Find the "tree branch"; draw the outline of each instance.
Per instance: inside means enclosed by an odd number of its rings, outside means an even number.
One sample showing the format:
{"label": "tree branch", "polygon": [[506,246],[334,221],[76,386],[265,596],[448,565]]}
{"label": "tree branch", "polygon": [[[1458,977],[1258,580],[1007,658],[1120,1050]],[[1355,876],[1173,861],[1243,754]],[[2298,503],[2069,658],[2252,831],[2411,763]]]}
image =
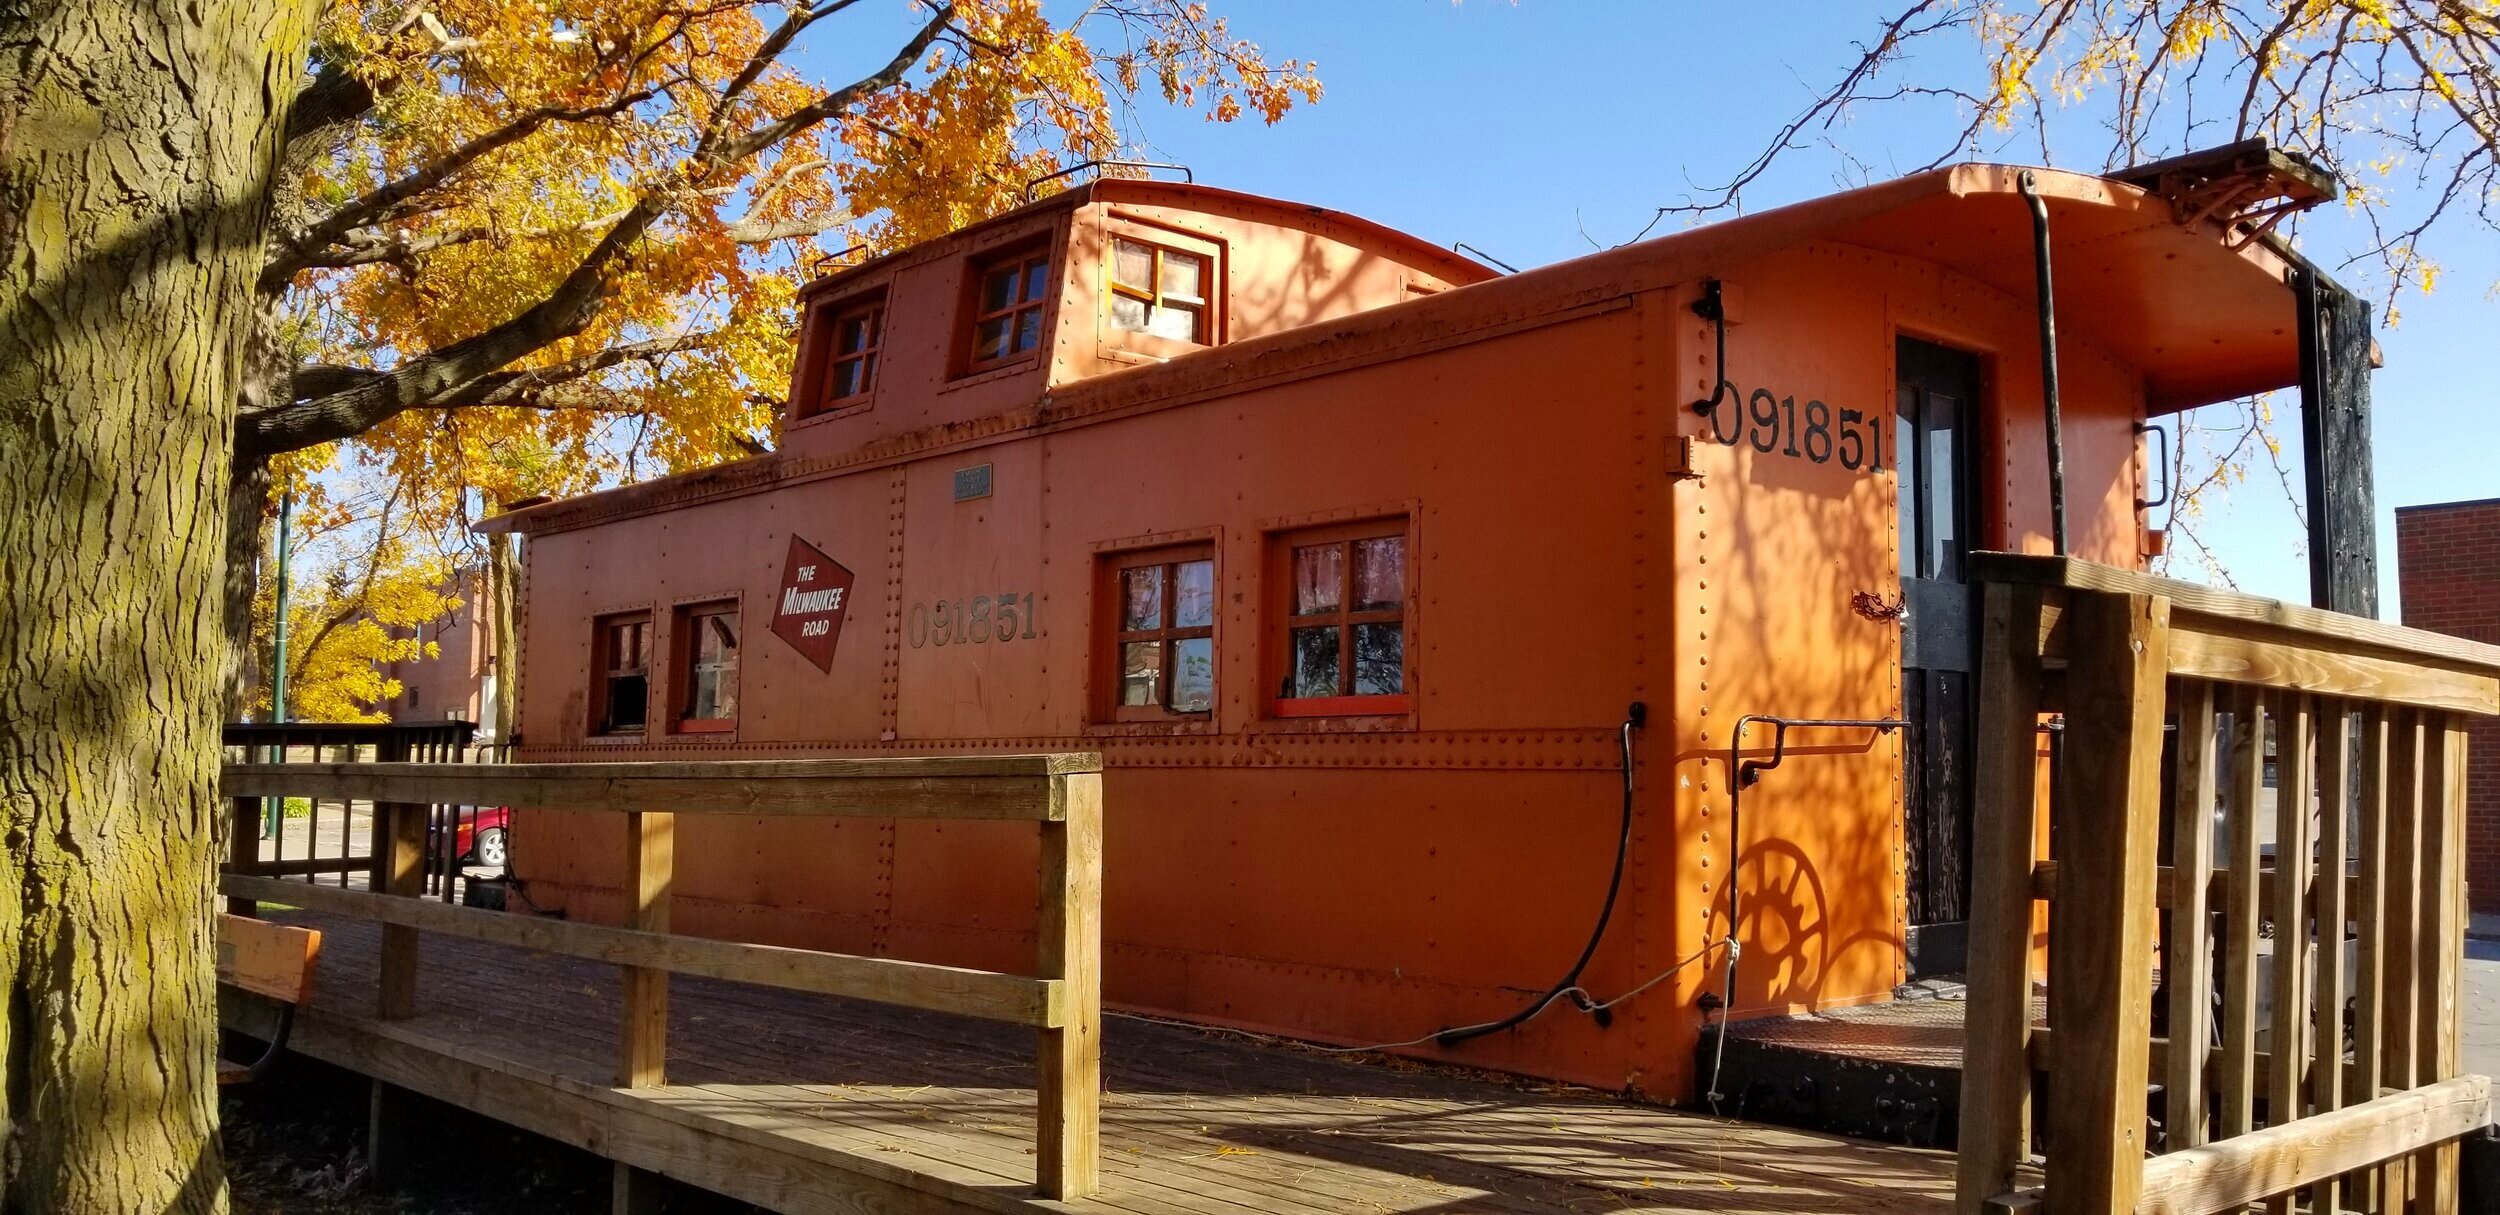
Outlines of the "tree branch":
{"label": "tree branch", "polygon": [[353,73],[341,62],[325,63],[300,92],[290,110],[285,142],[290,148],[340,125],[359,119],[370,112],[377,99],[369,83]]}
{"label": "tree branch", "polygon": [[437,186],[448,177],[485,156],[530,135],[550,121],[584,121],[613,116],[655,96],[661,86],[656,84],[590,107],[541,106],[525,112],[502,126],[470,140],[415,170],[339,207],[324,218],[282,238],[264,270],[259,285],[263,293],[281,291],[294,274],[310,265],[311,258],[348,233],[377,221],[403,202]]}
{"label": "tree branch", "polygon": [[[488,378],[511,363],[585,328],[598,313],[611,271],[683,190],[704,188],[711,173],[738,163],[839,113],[864,97],[894,86],[951,22],[955,9],[949,0],[883,67],[796,110],[725,140],[709,133],[695,148],[687,181],[652,183],[547,297],[503,323],[329,393],[243,413],[237,421],[237,459],[260,457],[354,436],[407,409],[432,406],[494,403],[486,398],[511,390],[507,382]],[[349,225],[323,238],[325,243],[357,225]]]}

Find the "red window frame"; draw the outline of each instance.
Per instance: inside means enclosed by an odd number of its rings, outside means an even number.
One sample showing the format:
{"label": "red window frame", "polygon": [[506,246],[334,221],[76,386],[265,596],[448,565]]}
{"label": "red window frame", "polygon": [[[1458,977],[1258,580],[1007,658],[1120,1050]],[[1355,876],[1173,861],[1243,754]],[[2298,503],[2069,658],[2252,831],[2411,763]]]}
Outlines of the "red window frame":
{"label": "red window frame", "polygon": [[[809,306],[804,366],[792,385],[794,422],[866,408],[884,371],[882,359],[887,292],[881,287],[833,301]],[[860,351],[842,351],[843,329],[854,321],[866,321],[865,341]],[[861,375],[849,393],[842,393],[838,386],[839,374],[845,366],[858,366]]]}
{"label": "red window frame", "polygon": [[696,717],[692,700],[697,690],[696,666],[700,659],[700,643],[706,623],[719,617],[728,619],[733,651],[726,664],[716,664],[716,669],[725,668],[730,695],[734,707],[741,662],[734,650],[744,640],[737,601],[720,601],[679,607],[676,614],[673,644],[673,720],[676,733],[722,733],[734,731],[738,722],[735,710],[724,716]]}
{"label": "red window frame", "polygon": [[[652,616],[647,610],[596,617],[593,628],[593,641],[590,733],[599,737],[635,737],[645,735],[649,729],[651,692],[650,661]],[[621,729],[613,723],[610,712],[610,686],[620,678],[639,678],[643,684],[643,714],[639,724]]]}
{"label": "red window frame", "polygon": [[[1216,570],[1213,543],[1195,543],[1111,554],[1102,563],[1104,657],[1100,665],[1099,719],[1120,722],[1203,722],[1213,719],[1215,689],[1220,683],[1220,652],[1215,643],[1216,621],[1220,613],[1220,592],[1204,626],[1176,624],[1178,597],[1175,591],[1178,567],[1204,562],[1210,566],[1210,576],[1220,589],[1220,570]],[[1207,639],[1218,671],[1210,676],[1210,704],[1206,710],[1180,710],[1170,707],[1177,641]],[[1132,570],[1158,570],[1162,582],[1155,625],[1147,628],[1127,628],[1127,578]],[[1150,705],[1125,704],[1127,647],[1134,644],[1154,644],[1158,650],[1156,682]]]}
{"label": "red window frame", "polygon": [[[834,310],[829,326],[827,354],[824,366],[824,397],[817,410],[826,411],[861,401],[873,394],[880,369],[884,319],[884,300],[881,296]],[[846,327],[856,322],[864,327],[861,349],[846,352],[842,343]],[[845,393],[838,390],[846,367],[855,367],[858,375],[851,392]]]}
{"label": "red window frame", "polygon": [[[971,322],[966,332],[968,344],[967,374],[999,368],[1035,355],[1047,337],[1047,306],[1053,295],[1050,269],[1054,261],[1051,248],[1037,245],[977,262],[970,283]],[[980,355],[981,332],[992,322],[1005,319],[1006,348],[999,354],[985,358]],[[1006,304],[997,308],[985,310],[983,302],[989,282],[1003,272],[1014,274]],[[1035,313],[1033,345],[1018,346],[1026,313]],[[1038,284],[1033,273],[1038,268],[1041,272]]]}
{"label": "red window frame", "polygon": [[[1414,546],[1406,517],[1397,517],[1277,533],[1270,538],[1270,572],[1274,595],[1273,656],[1269,662],[1270,714],[1282,718],[1345,716],[1402,715],[1413,711],[1414,671],[1412,636],[1408,624],[1415,588]],[[1355,693],[1355,630],[1360,625],[1397,624],[1400,632],[1399,690],[1392,693]],[[1401,574],[1399,597],[1394,607],[1359,610],[1354,606],[1357,580],[1355,545],[1360,541],[1390,539],[1399,541]],[[1295,636],[1298,630],[1329,627],[1337,629],[1338,671],[1334,696],[1293,696],[1296,663]],[[1296,555],[1300,550],[1331,547],[1339,550],[1339,601],[1333,609],[1297,614]]]}

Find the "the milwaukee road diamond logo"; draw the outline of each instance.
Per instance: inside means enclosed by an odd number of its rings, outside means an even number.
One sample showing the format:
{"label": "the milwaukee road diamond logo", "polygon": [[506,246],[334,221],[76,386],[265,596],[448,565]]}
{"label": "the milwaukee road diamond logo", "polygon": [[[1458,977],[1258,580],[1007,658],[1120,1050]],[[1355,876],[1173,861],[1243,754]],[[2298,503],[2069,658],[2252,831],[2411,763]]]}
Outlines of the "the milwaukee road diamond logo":
{"label": "the milwaukee road diamond logo", "polygon": [[854,579],[854,573],[795,535],[791,538],[783,576],[778,594],[772,631],[823,671],[830,672]]}

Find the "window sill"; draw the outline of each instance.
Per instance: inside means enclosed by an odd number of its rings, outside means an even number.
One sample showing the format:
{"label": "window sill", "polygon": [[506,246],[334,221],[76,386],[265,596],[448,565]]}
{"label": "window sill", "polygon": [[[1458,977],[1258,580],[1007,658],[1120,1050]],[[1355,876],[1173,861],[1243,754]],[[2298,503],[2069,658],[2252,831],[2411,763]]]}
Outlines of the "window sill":
{"label": "window sill", "polygon": [[1213,713],[1157,720],[1101,721],[1086,724],[1081,732],[1084,737],[1159,737],[1215,734],[1219,731]]}
{"label": "window sill", "polygon": [[1273,700],[1269,707],[1271,715],[1278,718],[1357,717],[1403,716],[1413,712],[1412,694],[1397,694],[1284,699]]}
{"label": "window sill", "polygon": [[797,418],[786,424],[785,431],[801,429],[814,424],[858,415],[869,411],[875,403],[874,391],[831,403],[824,407]]}
{"label": "window sill", "polygon": [[646,732],[637,731],[633,732],[603,733],[586,735],[582,740],[585,745],[596,746],[610,746],[637,745],[646,741]]}
{"label": "window sill", "polygon": [[1038,348],[1034,351],[1025,353],[1004,361],[976,366],[941,385],[937,392],[945,393],[1023,374],[1037,369],[1040,363],[1040,352]]}

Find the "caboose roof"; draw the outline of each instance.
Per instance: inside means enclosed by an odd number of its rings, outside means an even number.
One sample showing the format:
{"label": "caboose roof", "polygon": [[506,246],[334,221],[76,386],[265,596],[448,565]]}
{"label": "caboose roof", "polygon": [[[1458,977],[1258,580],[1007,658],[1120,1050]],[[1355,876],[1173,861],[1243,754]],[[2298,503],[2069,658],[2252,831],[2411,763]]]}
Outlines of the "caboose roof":
{"label": "caboose roof", "polygon": [[[876,440],[855,451],[824,457],[781,452],[507,513],[479,523],[479,531],[556,531],[909,459],[951,444],[1089,423],[1144,408],[1183,404],[1286,379],[1319,375],[1509,328],[1534,318],[1717,275],[1781,250],[1812,244],[1855,246],[1935,264],[2001,291],[2017,306],[2029,308],[2034,294],[2031,217],[2014,166],[1972,164],[1948,167],[1710,224],[1349,316],[1200,350],[1164,362],[1057,385],[1035,406],[968,432],[952,427]],[[2130,184],[2080,173],[2033,169],[2051,217],[2059,328],[2136,368],[2145,378],[2147,412],[2159,414],[2293,385],[2299,376],[2289,258],[2275,247],[2207,219],[2182,222],[2166,199]],[[1107,180],[1091,184],[872,264],[952,252],[968,233],[1109,192],[1298,213],[1308,222],[1356,225],[1450,260],[1454,280],[1486,272],[1447,251],[1341,213],[1201,186]],[[865,268],[859,266],[820,281],[818,289]]]}
{"label": "caboose roof", "polygon": [[839,293],[850,283],[873,272],[952,256],[992,232],[1017,226],[1044,214],[1073,210],[1095,203],[1169,207],[1175,210],[1243,215],[1342,240],[1352,245],[1389,249],[1405,264],[1424,269],[1453,284],[1469,284],[1496,277],[1496,271],[1478,261],[1395,228],[1347,212],[1192,182],[1104,177],[1071,187],[931,239],[828,271],[802,288],[802,294]]}
{"label": "caboose roof", "polygon": [[[2135,366],[2146,376],[2147,411],[2158,414],[2293,385],[2299,372],[2288,259],[2268,244],[2228,233],[2214,220],[2182,222],[2166,199],[2129,184],[2086,174],[2034,169],[2051,217],[2058,327]],[[1706,226],[1541,269],[1537,274],[1588,275],[1633,270],[1650,279],[1681,280],[1710,267],[1809,242],[1838,242],[1929,261],[2003,291],[2028,306],[2035,293],[2031,217],[2017,186],[2021,167],[1974,164],[1947,167]]]}

